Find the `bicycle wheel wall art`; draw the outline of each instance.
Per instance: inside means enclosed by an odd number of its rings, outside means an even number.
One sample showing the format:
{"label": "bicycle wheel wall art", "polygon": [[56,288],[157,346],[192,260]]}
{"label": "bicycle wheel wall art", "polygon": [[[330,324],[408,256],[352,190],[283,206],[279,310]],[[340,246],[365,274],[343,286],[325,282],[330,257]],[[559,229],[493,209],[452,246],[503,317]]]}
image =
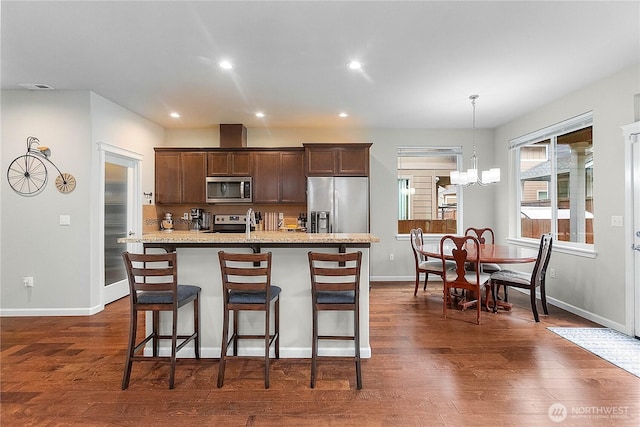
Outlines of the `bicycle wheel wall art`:
{"label": "bicycle wheel wall art", "polygon": [[51,151],[48,147],[40,146],[39,140],[35,137],[29,136],[26,142],[27,146],[26,153],[13,160],[9,166],[7,172],[7,180],[12,189],[17,193],[24,196],[33,196],[38,194],[43,191],[46,186],[48,179],[48,173],[45,161],[52,165],[58,173],[56,180],[56,188],[63,194],[70,193],[75,189],[76,183],[75,177],[69,173],[62,173],[54,163],[49,158]]}

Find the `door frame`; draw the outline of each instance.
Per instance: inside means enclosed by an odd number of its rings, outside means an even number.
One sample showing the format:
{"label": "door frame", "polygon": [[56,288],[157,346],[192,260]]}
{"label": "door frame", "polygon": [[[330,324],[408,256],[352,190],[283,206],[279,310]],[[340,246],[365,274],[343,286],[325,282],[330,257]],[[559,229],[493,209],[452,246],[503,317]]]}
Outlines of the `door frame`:
{"label": "door frame", "polygon": [[[99,255],[98,267],[99,273],[99,287],[100,303],[102,307],[107,304],[129,294],[129,288],[126,280],[108,287],[105,284],[104,273],[105,269],[104,260],[104,235],[105,219],[104,208],[105,186],[105,163],[110,159],[119,158],[130,164],[133,169],[133,181],[130,189],[132,197],[130,197],[131,207],[131,218],[127,220],[132,225],[129,231],[138,234],[142,229],[142,165],[143,155],[126,149],[102,142],[98,142],[100,184],[98,193],[99,206],[99,219],[96,229],[97,246]],[[122,249],[134,252],[139,252],[139,244],[128,244]]]}
{"label": "door frame", "polygon": [[625,292],[627,296],[625,310],[626,334],[633,336],[640,336],[640,253],[630,248],[636,242],[634,234],[636,230],[640,230],[640,209],[636,208],[640,205],[640,173],[634,169],[634,156],[640,157],[640,121],[631,124],[622,126],[625,144],[624,148],[625,166],[625,209],[624,214],[626,218],[625,225],[625,240]]}

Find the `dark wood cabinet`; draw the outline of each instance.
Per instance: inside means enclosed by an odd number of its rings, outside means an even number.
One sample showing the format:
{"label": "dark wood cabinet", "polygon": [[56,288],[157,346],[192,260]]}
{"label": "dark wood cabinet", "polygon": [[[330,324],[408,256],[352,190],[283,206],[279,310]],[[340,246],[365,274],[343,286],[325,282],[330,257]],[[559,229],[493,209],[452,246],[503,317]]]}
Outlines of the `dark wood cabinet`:
{"label": "dark wood cabinet", "polygon": [[335,144],[323,143],[316,143],[314,144],[304,144],[306,163],[305,167],[307,176],[369,176],[370,148],[372,144],[368,143]]}
{"label": "dark wood cabinet", "polygon": [[306,178],[304,168],[304,153],[302,150],[293,152],[281,152],[281,177],[280,181],[281,185],[281,194],[280,199],[282,203],[298,204],[302,204],[306,203]]}
{"label": "dark wood cabinet", "polygon": [[155,181],[156,203],[161,204],[181,203],[181,165],[179,152],[160,152],[156,151],[155,158]]}
{"label": "dark wood cabinet", "polygon": [[207,176],[249,176],[251,173],[250,152],[244,149],[244,152],[229,151],[211,152],[207,152]]}
{"label": "dark wood cabinet", "polygon": [[253,181],[253,203],[259,203],[274,204],[279,202],[279,184],[281,167],[280,162],[280,152],[253,152],[253,171],[252,175]]}
{"label": "dark wood cabinet", "polygon": [[164,151],[156,149],[155,158],[155,187],[157,204],[205,203],[205,185],[206,157],[204,152],[168,150]]}
{"label": "dark wood cabinet", "polygon": [[306,200],[306,180],[304,172],[304,152],[300,150],[278,150],[276,151],[253,151],[253,166],[252,171],[254,195],[254,203],[271,204],[285,203],[290,204],[304,204]]}

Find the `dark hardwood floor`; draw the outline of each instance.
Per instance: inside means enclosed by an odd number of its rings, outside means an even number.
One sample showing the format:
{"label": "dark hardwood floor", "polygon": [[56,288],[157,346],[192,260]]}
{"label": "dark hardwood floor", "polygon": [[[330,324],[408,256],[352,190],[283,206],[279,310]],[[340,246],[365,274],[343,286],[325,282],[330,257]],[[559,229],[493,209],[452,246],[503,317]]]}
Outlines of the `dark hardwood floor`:
{"label": "dark hardwood floor", "polygon": [[[124,426],[128,425],[235,426],[474,426],[493,425],[516,426],[636,426],[640,425],[640,379],[578,347],[545,329],[549,326],[598,326],[552,306],[549,316],[541,315],[541,323],[534,323],[527,297],[512,290],[509,297],[515,304],[513,312],[482,313],[482,326],[474,325],[474,311],[452,312],[446,322],[442,317],[442,284],[430,284],[430,289],[414,298],[412,282],[377,282],[372,284],[370,329],[372,358],[363,361],[363,390],[355,390],[355,371],[352,361],[320,362],[316,389],[309,389],[310,360],[284,359],[272,361],[271,388],[265,391],[261,361],[236,361],[228,364],[223,389],[216,389],[217,359],[181,359],[177,365],[175,389],[169,391],[167,364],[134,364],[129,390],[120,390],[128,330],[128,301],[124,299],[109,305],[102,313],[89,317],[1,318],[1,426]],[[547,411],[554,404],[563,404],[569,413],[562,423],[553,423]],[[221,325],[202,325],[202,329]]]}

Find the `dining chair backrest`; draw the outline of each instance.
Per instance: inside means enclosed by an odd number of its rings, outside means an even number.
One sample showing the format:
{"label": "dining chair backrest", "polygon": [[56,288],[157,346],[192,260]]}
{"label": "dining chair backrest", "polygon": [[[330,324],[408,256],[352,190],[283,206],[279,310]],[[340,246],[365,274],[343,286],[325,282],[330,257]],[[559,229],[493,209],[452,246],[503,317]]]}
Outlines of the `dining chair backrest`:
{"label": "dining chair backrest", "polygon": [[[479,263],[479,243],[478,239],[472,236],[464,236],[446,235],[441,238],[440,245],[440,254],[446,254],[450,251],[456,264],[455,270],[450,273],[443,276],[444,283],[454,283],[461,286],[455,286],[451,285],[451,287],[466,287],[473,284],[469,281],[469,271],[466,270],[466,263]],[[479,283],[480,277],[480,273],[479,269],[475,269],[476,279],[475,284]],[[443,270],[447,272],[446,260],[443,256],[442,260],[443,266]],[[469,248],[473,248],[472,256],[469,256]]]}
{"label": "dining chair backrest", "polygon": [[531,281],[532,287],[540,287],[543,283],[545,279],[547,267],[550,259],[553,239],[551,234],[549,233],[541,236],[538,254],[536,262],[532,272]]}
{"label": "dining chair backrest", "polygon": [[478,228],[470,227],[465,230],[465,236],[471,236],[476,237],[480,244],[495,244],[495,236],[494,232],[491,228],[485,227],[487,228]]}
{"label": "dining chair backrest", "polygon": [[146,292],[163,293],[171,295],[171,298],[165,299],[175,305],[178,301],[177,295],[178,289],[176,253],[174,252],[155,254],[139,254],[124,252],[123,257],[128,279],[130,291],[131,301],[134,306],[138,304],[138,299],[139,293]]}
{"label": "dining chair backrest", "polygon": [[421,228],[410,229],[410,239],[416,265],[416,270],[418,267],[421,260],[422,262],[422,257],[417,248],[423,245],[423,232]]}
{"label": "dining chair backrest", "polygon": [[[447,272],[443,274],[444,290],[443,316],[446,320],[447,314],[447,307],[451,300],[451,289],[462,289],[473,292],[476,296],[475,300],[470,299],[464,303],[463,308],[474,303],[476,306],[476,323],[480,325],[482,294],[482,289],[488,281],[490,276],[486,273],[482,273],[480,268],[475,268],[470,272],[466,267],[468,263],[478,266],[480,257],[480,245],[476,237],[470,236],[462,236],[446,235],[441,238],[440,245],[440,253],[443,254],[442,261],[443,271]],[[446,271],[446,261],[445,256],[450,253],[456,264],[455,271]]]}

